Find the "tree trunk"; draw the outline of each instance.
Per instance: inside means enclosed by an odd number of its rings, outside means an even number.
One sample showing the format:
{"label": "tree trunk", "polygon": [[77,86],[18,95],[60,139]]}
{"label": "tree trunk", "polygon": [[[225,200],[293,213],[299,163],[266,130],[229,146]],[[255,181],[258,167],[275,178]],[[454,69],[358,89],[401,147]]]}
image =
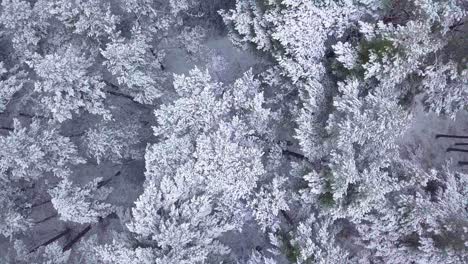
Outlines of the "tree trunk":
{"label": "tree trunk", "polygon": [[67,228],[55,236],[43,243],[35,247],[28,252],[31,253],[35,251],[39,248],[43,246],[46,246],[54,242],[67,234],[71,231],[69,228]]}
{"label": "tree trunk", "polygon": [[99,189],[103,187],[109,183],[110,181],[111,183],[112,178],[111,178],[98,182],[97,187],[97,189]]}
{"label": "tree trunk", "polygon": [[20,112],[19,113],[17,112],[3,111],[5,112],[0,113],[0,115],[10,115],[23,117],[28,118],[39,118],[44,119],[48,118],[46,116],[38,115],[34,115],[26,113]]}
{"label": "tree trunk", "polygon": [[85,132],[79,132],[81,133],[71,134],[64,134],[60,133],[61,136],[72,138],[70,137],[80,137],[85,135]]}
{"label": "tree trunk", "polygon": [[284,156],[285,155],[290,156],[295,158],[308,161],[308,160],[304,155],[291,151],[287,150],[283,150],[282,152]]}
{"label": "tree trunk", "polygon": [[56,213],[39,221],[33,223],[35,224],[39,224],[44,222],[57,216],[58,214]]}
{"label": "tree trunk", "polygon": [[450,26],[449,27],[450,30],[455,30],[460,26],[464,25],[466,22],[467,21],[459,21],[454,24]]}
{"label": "tree trunk", "polygon": [[132,100],[134,100],[134,97],[123,93],[109,90],[105,90],[105,92],[115,96],[118,96],[126,98]]}
{"label": "tree trunk", "polygon": [[63,253],[64,252],[68,250],[72,248],[71,247],[81,239],[84,235],[91,230],[91,224],[90,224],[79,233],[68,243],[67,243],[63,249]]}
{"label": "tree trunk", "polygon": [[121,171],[119,171],[116,173],[111,177],[105,180],[98,182],[97,187],[99,189],[108,184],[113,178],[114,177],[115,177],[121,174]]}
{"label": "tree trunk", "polygon": [[286,211],[282,210],[280,210],[280,212],[282,215],[290,225],[293,225],[293,222],[291,218],[287,213]]}
{"label": "tree trunk", "polygon": [[468,161],[459,161],[458,164],[460,166],[464,166],[468,165]]}
{"label": "tree trunk", "polygon": [[468,150],[464,149],[454,148],[447,148],[446,152],[452,152],[450,151],[460,152],[464,152],[468,153]]}
{"label": "tree trunk", "polygon": [[435,138],[437,139],[440,138],[453,138],[464,139],[468,139],[468,136],[451,135],[445,134],[436,134]]}
{"label": "tree trunk", "polygon": [[468,144],[468,143],[456,143],[453,145],[458,146],[467,146]]}
{"label": "tree trunk", "polygon": [[43,205],[51,202],[51,199],[35,204],[33,204],[32,203],[31,208],[35,208],[35,207]]}

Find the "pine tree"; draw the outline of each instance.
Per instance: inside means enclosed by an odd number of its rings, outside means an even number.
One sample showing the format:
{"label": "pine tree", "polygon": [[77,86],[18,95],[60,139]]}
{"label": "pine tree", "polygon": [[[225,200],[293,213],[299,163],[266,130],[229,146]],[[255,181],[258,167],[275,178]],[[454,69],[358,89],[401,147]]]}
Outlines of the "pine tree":
{"label": "pine tree", "polygon": [[47,1],[44,3],[49,13],[65,25],[66,28],[70,29],[73,33],[82,34],[89,37],[98,38],[98,37],[111,35],[115,32],[117,24],[119,23],[119,17],[113,14],[110,7],[111,3],[110,1],[90,0],[91,1],[77,0],[68,1],[60,0],[55,0],[51,1]]}
{"label": "pine tree", "polygon": [[79,164],[85,161],[78,156],[76,148],[68,138],[61,136],[55,128],[45,129],[38,120],[34,120],[29,127],[23,127],[19,120],[14,120],[14,130],[8,136],[0,138],[0,170],[1,180],[5,182],[13,182],[21,180],[28,181],[34,181],[45,176],[45,173],[50,173],[58,177],[65,177],[69,175],[70,171],[69,166]]}
{"label": "pine tree", "polygon": [[111,188],[102,187],[100,188],[99,183],[103,178],[96,178],[91,182],[82,187],[77,186],[70,181],[69,179],[65,178],[53,189],[49,192],[52,198],[51,201],[54,207],[60,215],[60,219],[83,224],[84,223],[94,223],[113,212],[113,206],[105,202],[105,200],[112,190]]}
{"label": "pine tree", "polygon": [[7,0],[1,2],[2,11],[0,15],[0,22],[5,28],[6,33],[12,36],[11,40],[16,51],[21,57],[30,55],[37,49],[37,45],[42,38],[45,37],[45,30],[47,26],[47,18],[36,11],[29,1],[17,0]]}
{"label": "pine tree", "polygon": [[289,196],[284,187],[286,180],[285,178],[274,178],[271,184],[264,187],[261,187],[260,192],[256,193],[254,198],[250,201],[249,206],[253,209],[253,213],[258,223],[263,231],[266,231],[268,229],[274,232],[280,229],[280,211],[287,211],[290,209],[288,204]]}
{"label": "pine tree", "polygon": [[22,213],[25,209],[18,205],[13,202],[13,199],[16,197],[19,190],[18,188],[8,188],[10,189],[0,191],[0,234],[5,237],[10,238],[17,234],[20,234],[27,231],[32,225],[32,220]]}
{"label": "pine tree", "polygon": [[[219,241],[222,234],[242,226],[250,209],[245,201],[250,200],[258,181],[263,178],[265,171],[262,161],[263,153],[262,144],[254,139],[254,135],[264,135],[263,128],[267,127],[269,111],[263,107],[263,97],[259,95],[259,84],[255,82],[251,72],[247,74],[230,88],[211,80],[209,73],[194,68],[189,75],[175,76],[174,87],[180,97],[171,104],[163,106],[155,112],[158,119],[158,125],[155,129],[155,134],[162,137],[162,141],[148,148],[146,154],[146,188],[133,210],[133,219],[128,226],[131,232],[137,234],[139,242],[150,246],[152,255],[161,262],[200,263],[226,255],[230,250]],[[126,254],[136,258],[137,251],[125,250]],[[287,209],[286,201],[280,201],[281,209]],[[254,120],[266,122],[255,128]],[[283,194],[280,190],[276,190],[280,200]],[[275,188],[279,188],[280,184],[276,183]],[[256,133],[257,128],[262,133]],[[277,211],[272,213],[278,215]]]}
{"label": "pine tree", "polygon": [[124,86],[124,90],[128,90],[129,94],[134,96],[136,102],[145,103],[150,103],[162,95],[159,87],[164,80],[164,74],[160,73],[158,77],[161,67],[161,62],[163,55],[153,56],[151,50],[150,39],[141,33],[141,29],[134,27],[132,31],[133,36],[130,40],[120,37],[113,39],[101,53],[107,60],[103,63],[107,68],[117,79],[119,84]]}
{"label": "pine tree", "polygon": [[186,179],[177,179],[181,176],[176,175],[177,178],[173,181],[168,179],[163,181],[159,190],[152,184],[148,185],[143,194],[136,203],[133,213],[135,220],[129,224],[129,230],[139,235],[144,242],[147,239],[153,242],[158,249],[156,252],[158,258],[164,263],[176,262],[181,263],[201,263],[205,261],[212,255],[223,255],[228,253],[228,249],[217,240],[222,233],[230,229],[229,225],[223,224],[222,216],[215,212],[208,196],[194,196],[185,192],[190,191],[189,186],[184,186]]}
{"label": "pine tree", "polygon": [[6,69],[3,62],[0,62],[0,78],[3,78],[0,82],[0,112],[5,111],[7,106],[12,99],[15,93],[22,89],[25,83],[25,75],[26,75],[24,71],[18,71],[18,66],[8,70]]}
{"label": "pine tree", "polygon": [[138,134],[139,127],[135,124],[131,123],[127,124],[116,123],[115,121],[105,122],[105,121],[98,124],[95,128],[91,128],[86,131],[84,142],[89,156],[95,158],[98,164],[102,161],[109,160],[116,163],[124,159],[139,158],[140,156],[135,146],[135,145],[139,143]]}
{"label": "pine tree", "polygon": [[30,209],[31,203],[29,196],[28,191],[33,188],[35,183],[49,176],[66,177],[70,174],[70,166],[82,163],[85,161],[78,156],[75,146],[71,143],[69,139],[59,135],[57,129],[44,129],[38,120],[34,120],[29,127],[23,127],[18,120],[14,120],[14,130],[7,136],[0,138],[0,184],[5,187],[0,194],[1,215],[0,220],[2,223],[1,234],[10,238],[13,234],[24,232],[32,225],[31,219],[27,216]]}
{"label": "pine tree", "polygon": [[39,81],[35,82],[35,90],[38,94],[41,105],[46,108],[45,111],[52,116],[55,121],[62,122],[71,118],[73,113],[78,113],[79,110],[83,109],[93,114],[97,114],[109,118],[109,112],[105,108],[103,102],[105,98],[104,87],[104,83],[99,80],[99,78],[91,73],[90,68],[93,64],[91,59],[85,57],[79,49],[73,46],[69,46],[63,48],[55,53],[42,56],[36,56],[34,60],[30,63],[39,77]]}
{"label": "pine tree", "polygon": [[70,255],[71,251],[63,251],[58,242],[52,243],[46,246],[41,247],[36,251],[32,252],[28,252],[25,245],[22,241],[15,241],[14,245],[15,251],[15,255],[13,260],[9,260],[13,263],[26,264],[26,263],[39,264],[64,264],[69,263]]}
{"label": "pine tree", "polygon": [[416,184],[382,206],[378,213],[365,218],[367,224],[357,226],[363,243],[371,253],[372,258],[378,258],[385,262],[392,263],[410,262],[419,263],[424,263],[437,261],[447,263],[462,263],[467,260],[466,249],[468,238],[466,216],[466,175],[461,173],[455,173],[447,168],[440,170],[433,170],[428,173],[421,170],[409,169],[419,174],[413,175],[421,180]]}

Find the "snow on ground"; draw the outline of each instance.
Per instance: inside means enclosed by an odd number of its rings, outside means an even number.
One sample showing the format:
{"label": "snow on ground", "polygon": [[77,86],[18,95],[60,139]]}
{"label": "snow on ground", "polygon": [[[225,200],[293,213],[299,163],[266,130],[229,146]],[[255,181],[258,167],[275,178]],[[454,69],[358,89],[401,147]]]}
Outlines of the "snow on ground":
{"label": "snow on ground", "polygon": [[[414,112],[412,123],[406,132],[402,137],[400,144],[401,148],[419,149],[422,163],[428,168],[434,167],[439,168],[448,163],[452,163],[456,166],[459,161],[468,161],[468,153],[454,152],[446,152],[447,148],[452,147],[454,143],[461,142],[468,143],[468,139],[440,138],[436,139],[436,134],[447,134],[468,136],[468,123],[466,123],[468,112],[464,111],[459,113],[454,120],[437,116],[436,114],[423,112],[421,108],[417,108]],[[468,149],[468,146],[464,147],[459,147]]]}

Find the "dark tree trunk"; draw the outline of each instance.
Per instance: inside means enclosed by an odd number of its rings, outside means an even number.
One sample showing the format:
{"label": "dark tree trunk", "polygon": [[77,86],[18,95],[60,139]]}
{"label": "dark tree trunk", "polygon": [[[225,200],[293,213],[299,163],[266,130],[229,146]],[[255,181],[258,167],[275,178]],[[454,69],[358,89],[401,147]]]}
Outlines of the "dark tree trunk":
{"label": "dark tree trunk", "polygon": [[35,208],[35,207],[43,205],[51,202],[51,199],[35,204],[33,204],[32,203],[31,208]]}
{"label": "dark tree trunk", "polygon": [[282,151],[283,155],[285,155],[299,159],[303,160],[307,160],[307,158],[303,155],[296,152],[295,152],[288,150],[284,150]]}
{"label": "dark tree trunk", "polygon": [[111,177],[105,180],[98,182],[97,188],[99,189],[106,185],[110,182],[112,181],[113,177],[119,176],[121,173],[121,171],[119,171],[116,173]]}
{"label": "dark tree trunk", "polygon": [[445,134],[436,134],[435,138],[437,139],[440,138],[453,138],[464,139],[468,139],[468,136],[451,135]]}
{"label": "dark tree trunk", "polygon": [[43,246],[46,246],[54,242],[67,234],[71,231],[69,228],[67,228],[55,236],[43,243],[35,247],[28,252],[31,253],[35,251],[39,248]]}
{"label": "dark tree trunk", "polygon": [[91,224],[90,224],[79,233],[68,243],[67,243],[63,249],[63,253],[64,252],[72,248],[72,246],[78,242],[84,235],[91,230]]}
{"label": "dark tree trunk", "polygon": [[465,21],[457,21],[456,23],[450,26],[449,27],[450,30],[455,30],[459,27],[465,24],[467,22]]}
{"label": "dark tree trunk", "polygon": [[103,187],[109,183],[111,182],[112,178],[111,176],[111,178],[98,182],[97,187],[97,189],[99,189]]}
{"label": "dark tree trunk", "polygon": [[102,82],[103,82],[108,86],[116,90],[119,90],[119,87],[116,85],[110,82],[111,81],[102,80]]}
{"label": "dark tree trunk", "polygon": [[451,151],[458,152],[463,152],[468,153],[468,150],[464,149],[454,148],[449,148],[445,151],[449,152],[453,152]]}
{"label": "dark tree trunk", "polygon": [[284,218],[285,218],[288,223],[288,224],[293,225],[293,222],[291,218],[287,213],[286,211],[282,210],[280,210],[280,212]]}
{"label": "dark tree trunk", "polygon": [[44,222],[57,216],[58,214],[56,213],[39,221],[33,223],[35,224],[39,224]]}
{"label": "dark tree trunk", "polygon": [[85,135],[85,132],[79,132],[81,133],[71,134],[61,134],[63,133],[59,134],[62,136],[71,138],[72,137],[80,137]]}
{"label": "dark tree trunk", "polygon": [[468,144],[468,143],[456,143],[453,145],[458,146],[467,146]]}
{"label": "dark tree trunk", "polygon": [[134,97],[126,94],[114,91],[109,90],[105,90],[105,92],[115,96],[118,96],[126,98],[132,100],[134,100]]}
{"label": "dark tree trunk", "polygon": [[10,115],[23,117],[28,118],[38,118],[45,119],[48,117],[41,115],[34,115],[26,113],[20,112],[19,113],[17,112],[3,111],[5,112],[1,112],[0,115]]}
{"label": "dark tree trunk", "polygon": [[464,166],[468,165],[468,161],[460,161],[459,160],[458,165],[463,166]]}

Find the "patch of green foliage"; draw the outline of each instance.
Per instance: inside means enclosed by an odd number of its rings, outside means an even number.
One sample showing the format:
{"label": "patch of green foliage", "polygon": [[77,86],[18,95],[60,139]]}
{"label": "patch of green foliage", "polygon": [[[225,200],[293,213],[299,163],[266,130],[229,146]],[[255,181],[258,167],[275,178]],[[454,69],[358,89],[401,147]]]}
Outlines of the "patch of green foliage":
{"label": "patch of green foliage", "polygon": [[283,6],[282,1],[280,0],[256,0],[257,7],[263,12],[265,12],[270,9]]}
{"label": "patch of green foliage", "polygon": [[359,60],[361,64],[365,64],[369,62],[370,58],[370,54],[373,53],[380,57],[382,57],[387,54],[392,53],[396,51],[393,45],[393,42],[389,40],[385,39],[375,39],[377,40],[367,41],[362,41],[359,46],[359,53],[358,51]]}
{"label": "patch of green foliage", "polygon": [[333,198],[333,194],[330,192],[325,192],[319,196],[319,200],[320,204],[326,207],[332,207],[335,203],[334,199]]}
{"label": "patch of green foliage", "polygon": [[333,70],[333,74],[338,78],[338,81],[343,81],[349,77],[350,76],[352,76],[356,78],[361,79],[364,77],[364,73],[365,73],[364,69],[361,65],[357,65],[357,66],[351,69],[349,69],[343,66],[343,64],[335,59],[334,58],[330,65],[331,69]]}
{"label": "patch of green foliage", "polygon": [[460,76],[463,72],[464,71],[468,69],[468,61],[467,57],[463,57],[462,59],[461,57],[461,62],[456,64],[457,68],[457,72]]}
{"label": "patch of green foliage", "polygon": [[375,54],[381,58],[386,55],[396,54],[397,52],[396,48],[393,46],[393,42],[387,39],[375,39],[377,40],[368,41],[362,40],[358,47],[358,62],[354,68],[350,69],[346,68],[339,62],[334,58],[331,63],[331,67],[339,80],[343,80],[348,78],[350,76],[360,79],[364,78],[365,71],[363,65],[369,62],[371,53]]}
{"label": "patch of green foliage", "polygon": [[289,234],[280,234],[280,237],[282,241],[282,251],[288,260],[292,263],[297,263],[298,259],[300,255],[300,249],[296,246],[292,245],[291,240],[291,238]]}
{"label": "patch of green foliage", "polygon": [[320,177],[322,177],[323,178],[325,183],[325,188],[324,186],[325,192],[321,194],[320,193],[319,200],[320,204],[324,206],[329,207],[334,206],[335,202],[333,198],[332,186],[333,178],[333,174],[330,168],[329,167],[325,167],[320,173]]}
{"label": "patch of green foliage", "polygon": [[394,5],[395,0],[381,0],[381,6],[384,12],[386,12],[391,11]]}

